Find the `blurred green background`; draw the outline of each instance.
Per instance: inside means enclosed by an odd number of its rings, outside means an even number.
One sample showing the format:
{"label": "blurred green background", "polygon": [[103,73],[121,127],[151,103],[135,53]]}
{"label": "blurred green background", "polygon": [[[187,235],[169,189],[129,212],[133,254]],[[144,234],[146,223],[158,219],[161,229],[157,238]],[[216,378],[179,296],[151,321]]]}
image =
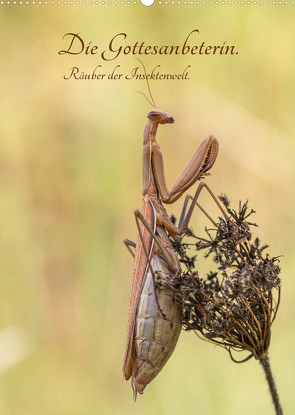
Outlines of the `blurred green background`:
{"label": "blurred green background", "polygon": [[[191,79],[187,81],[153,81],[151,86],[157,106],[175,116],[175,125],[159,127],[158,140],[164,154],[168,184],[170,188],[202,140],[210,133],[220,140],[220,153],[208,182],[215,192],[228,194],[234,205],[247,199],[257,213],[255,218],[262,241],[270,244],[271,256],[282,255],[282,303],[273,328],[270,355],[285,414],[294,413],[294,302],[294,186],[295,182],[294,105],[294,18],[292,5],[223,6],[157,5],[145,9],[142,5],[58,6],[23,5],[2,6],[0,17],[1,68],[0,157],[1,180],[0,253],[0,413],[6,415],[76,415],[167,414],[192,413],[206,415],[274,414],[263,372],[254,359],[242,365],[233,364],[225,351],[201,341],[192,333],[182,333],[176,350],[164,369],[134,405],[129,381],[123,381],[122,369],[131,281],[132,259],[121,241],[126,237],[135,240],[137,234],[132,210],[141,207],[141,167],[142,133],[150,106],[135,90],[147,91],[145,81],[64,81],[63,76],[69,67],[77,65],[87,72],[101,62],[98,56],[60,56],[57,52],[63,47],[62,36],[68,32],[79,32],[94,44],[105,45],[117,33],[126,32],[131,43],[140,40],[150,44],[181,44],[190,31],[197,27],[208,44],[226,41],[238,47],[239,56],[157,56],[143,59],[148,71],[160,63],[163,71],[178,72],[192,64]],[[130,54],[115,61],[125,73],[137,64]],[[206,221],[197,213],[192,224],[195,230],[202,229]],[[213,215],[215,207],[204,194],[201,202]],[[201,274],[210,268],[200,255],[198,265]],[[167,209],[179,215],[181,201]],[[114,62],[102,63],[107,71],[114,69]]]}

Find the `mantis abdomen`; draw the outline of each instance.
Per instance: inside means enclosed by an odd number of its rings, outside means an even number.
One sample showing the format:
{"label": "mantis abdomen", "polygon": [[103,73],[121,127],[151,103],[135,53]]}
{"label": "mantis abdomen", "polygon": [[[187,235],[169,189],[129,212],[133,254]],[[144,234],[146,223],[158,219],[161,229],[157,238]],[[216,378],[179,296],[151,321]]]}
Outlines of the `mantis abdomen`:
{"label": "mantis abdomen", "polygon": [[[153,380],[161,370],[173,352],[178,340],[181,329],[182,319],[182,305],[176,301],[175,295],[175,291],[168,287],[160,287],[155,290],[153,278],[152,274],[148,270],[138,304],[135,322],[135,329],[134,338],[135,356],[132,375],[135,392],[143,393],[145,386]],[[151,262],[154,273],[158,271],[164,274],[172,274],[165,260],[157,255],[153,255]]]}

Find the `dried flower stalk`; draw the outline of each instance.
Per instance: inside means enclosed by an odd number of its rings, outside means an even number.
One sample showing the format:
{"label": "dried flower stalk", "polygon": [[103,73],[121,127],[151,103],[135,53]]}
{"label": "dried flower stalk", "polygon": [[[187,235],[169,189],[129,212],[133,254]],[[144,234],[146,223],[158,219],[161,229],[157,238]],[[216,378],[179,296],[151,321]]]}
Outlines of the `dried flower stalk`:
{"label": "dried flower stalk", "polygon": [[[248,203],[240,204],[238,212],[230,208],[228,198],[224,195],[219,197],[227,212],[225,216],[220,218],[218,225],[213,221],[214,227],[206,230],[206,239],[195,236],[192,230],[188,231],[185,237],[176,242],[172,241],[173,245],[186,269],[179,278],[165,279],[159,274],[157,283],[167,285],[176,289],[184,306],[183,324],[184,330],[193,330],[200,334],[202,338],[225,348],[230,354],[231,359],[238,363],[243,362],[254,356],[262,364],[269,386],[277,415],[283,414],[274,380],[270,369],[268,353],[271,335],[271,327],[279,308],[281,282],[279,276],[280,270],[278,257],[272,257],[266,253],[267,245],[261,245],[259,239],[252,237],[251,228],[257,225],[248,221],[254,211],[248,209]],[[217,266],[217,272],[211,271],[205,278],[201,278],[195,270],[196,253],[191,254],[192,248],[197,251],[204,250],[206,258],[211,256]],[[234,360],[233,351],[247,351],[251,354],[241,361]],[[189,242],[185,242],[189,236]]]}

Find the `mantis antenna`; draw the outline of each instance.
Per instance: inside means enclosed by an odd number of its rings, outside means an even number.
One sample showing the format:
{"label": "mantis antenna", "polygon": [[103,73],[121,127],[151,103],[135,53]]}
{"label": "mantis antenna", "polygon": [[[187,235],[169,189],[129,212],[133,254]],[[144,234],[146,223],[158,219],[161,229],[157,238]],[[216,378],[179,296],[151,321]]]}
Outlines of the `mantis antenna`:
{"label": "mantis antenna", "polygon": [[148,90],[151,98],[152,104],[149,100],[144,93],[143,93],[139,91],[136,92],[138,92],[145,96],[145,97],[150,104],[155,108],[157,108],[157,107],[153,98],[150,87],[148,80],[146,71],[145,67],[143,63],[140,59],[136,58],[134,59],[136,59],[140,62],[143,68],[145,75],[147,85],[148,89]]}
{"label": "mantis antenna", "polygon": [[149,103],[152,107],[156,108],[156,107],[147,97],[142,91],[137,90],[134,92],[137,92],[144,96]]}

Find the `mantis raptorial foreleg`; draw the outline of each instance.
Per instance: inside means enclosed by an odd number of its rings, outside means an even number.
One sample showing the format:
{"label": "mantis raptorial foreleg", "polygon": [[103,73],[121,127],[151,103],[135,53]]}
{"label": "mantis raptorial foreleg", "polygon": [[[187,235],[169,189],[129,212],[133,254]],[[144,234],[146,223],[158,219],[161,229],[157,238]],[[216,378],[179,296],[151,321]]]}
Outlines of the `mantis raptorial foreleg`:
{"label": "mantis raptorial foreleg", "polygon": [[210,136],[204,140],[193,156],[189,163],[173,186],[170,192],[168,190],[165,177],[163,158],[160,147],[155,142],[153,146],[152,161],[153,169],[158,190],[162,201],[167,204],[171,204],[180,198],[182,194],[198,180],[212,165],[212,160],[215,161],[218,149],[218,143],[214,136]]}

